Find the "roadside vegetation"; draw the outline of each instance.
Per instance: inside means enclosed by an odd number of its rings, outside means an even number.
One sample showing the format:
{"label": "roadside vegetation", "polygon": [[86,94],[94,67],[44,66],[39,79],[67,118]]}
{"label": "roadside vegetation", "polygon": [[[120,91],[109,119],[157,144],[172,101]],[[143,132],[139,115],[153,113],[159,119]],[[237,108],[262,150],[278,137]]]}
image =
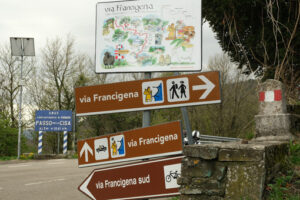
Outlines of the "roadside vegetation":
{"label": "roadside vegetation", "polygon": [[267,197],[265,198],[268,200],[299,200],[300,198],[300,140],[299,140],[295,142],[294,143],[290,142],[290,151],[284,167],[282,171],[275,178],[272,183],[269,184],[266,188]]}

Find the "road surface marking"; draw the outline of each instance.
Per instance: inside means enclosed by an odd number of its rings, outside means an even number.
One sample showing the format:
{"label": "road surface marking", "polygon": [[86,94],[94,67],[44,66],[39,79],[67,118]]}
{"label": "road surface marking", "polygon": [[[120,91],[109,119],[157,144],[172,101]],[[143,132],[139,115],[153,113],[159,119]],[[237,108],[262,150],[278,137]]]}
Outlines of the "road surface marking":
{"label": "road surface marking", "polygon": [[8,168],[12,168],[23,167],[27,167],[32,165],[21,164],[17,164],[19,165],[14,165],[8,166]]}
{"label": "road surface marking", "polygon": [[64,164],[64,162],[50,162],[46,164],[53,165],[60,164]]}
{"label": "road surface marking", "polygon": [[62,178],[60,179],[55,179],[46,181],[42,181],[30,183],[25,184],[25,186],[37,185],[42,184],[55,182],[67,180]]}

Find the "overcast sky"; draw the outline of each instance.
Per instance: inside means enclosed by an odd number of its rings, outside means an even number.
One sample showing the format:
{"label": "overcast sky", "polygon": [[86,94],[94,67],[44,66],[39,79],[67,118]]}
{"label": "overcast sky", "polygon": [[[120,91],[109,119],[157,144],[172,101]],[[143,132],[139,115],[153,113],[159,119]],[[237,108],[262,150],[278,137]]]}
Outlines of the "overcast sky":
{"label": "overcast sky", "polygon": [[[0,0],[0,45],[9,44],[9,37],[33,37],[35,41],[35,47],[37,56],[39,55],[39,51],[46,43],[47,39],[53,39],[58,36],[64,38],[70,33],[75,38],[76,44],[76,49],[82,53],[86,53],[94,59],[95,45],[95,28],[96,4],[100,0]],[[210,29],[206,23],[203,28],[203,63],[204,69],[207,64],[210,57],[222,52],[218,43],[214,38],[214,34]]]}

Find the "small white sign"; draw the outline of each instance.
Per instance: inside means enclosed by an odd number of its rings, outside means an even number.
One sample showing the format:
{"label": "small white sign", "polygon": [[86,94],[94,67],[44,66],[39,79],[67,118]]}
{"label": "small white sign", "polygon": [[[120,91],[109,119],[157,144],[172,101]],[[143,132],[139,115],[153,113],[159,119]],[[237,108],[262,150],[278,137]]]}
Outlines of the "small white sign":
{"label": "small white sign", "polygon": [[108,140],[107,138],[101,138],[103,139],[99,139],[94,141],[94,145],[95,159],[97,160],[101,160],[108,159],[109,157]]}
{"label": "small white sign", "polygon": [[116,135],[118,136],[114,136],[110,137],[110,148],[111,156],[112,158],[123,157],[125,156],[125,142],[124,135]]}
{"label": "small white sign", "polygon": [[178,188],[180,187],[177,183],[177,178],[180,177],[181,173],[181,164],[174,164],[172,165],[168,165],[164,166],[164,175],[165,185],[166,189]]}
{"label": "small white sign", "polygon": [[190,99],[189,86],[189,82],[187,77],[182,77],[184,78],[168,79],[167,82],[167,92],[168,102],[176,102],[187,101]]}
{"label": "small white sign", "polygon": [[163,81],[161,80],[158,81],[143,82],[142,85],[143,103],[143,104],[147,105],[148,104],[156,104],[163,103],[164,101],[163,85]]}

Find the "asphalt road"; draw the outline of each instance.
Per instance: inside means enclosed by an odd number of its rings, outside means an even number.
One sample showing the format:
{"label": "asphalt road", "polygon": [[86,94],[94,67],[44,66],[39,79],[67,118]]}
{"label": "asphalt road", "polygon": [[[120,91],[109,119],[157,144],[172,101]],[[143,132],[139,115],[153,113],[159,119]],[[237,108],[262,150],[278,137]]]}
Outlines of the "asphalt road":
{"label": "asphalt road", "polygon": [[[99,167],[78,168],[78,164],[76,159],[59,159],[53,160],[32,161],[4,162],[0,161],[0,200],[87,200],[90,199],[80,192],[79,192],[77,188],[94,169]],[[105,165],[104,167],[109,165]]]}

